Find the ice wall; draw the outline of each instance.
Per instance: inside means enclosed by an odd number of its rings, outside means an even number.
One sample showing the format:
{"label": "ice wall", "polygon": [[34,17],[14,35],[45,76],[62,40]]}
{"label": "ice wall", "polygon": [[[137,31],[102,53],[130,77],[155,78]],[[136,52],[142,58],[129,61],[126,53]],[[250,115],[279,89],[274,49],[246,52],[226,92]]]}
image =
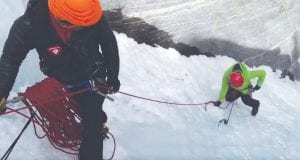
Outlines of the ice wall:
{"label": "ice wall", "polygon": [[102,0],[103,5],[106,10],[122,8],[122,13],[129,17],[138,17],[147,23],[155,26],[161,30],[169,33],[175,42],[180,42],[196,46],[202,52],[209,52],[218,55],[226,55],[242,61],[246,61],[251,65],[268,65],[274,69],[287,69],[293,72],[299,77],[299,62],[297,58],[299,57],[299,49],[295,50],[299,44],[300,4],[300,0],[166,0],[162,1],[158,0],[140,0],[136,1],[132,0]]}
{"label": "ice wall", "polygon": [[105,8],[108,9],[121,7],[124,14],[128,16],[139,17],[148,23],[152,24],[172,34],[175,40],[184,42],[195,43],[195,40],[200,40],[212,38],[227,40],[249,47],[265,49],[274,49],[280,46],[282,53],[290,53],[294,46],[292,39],[299,27],[300,21],[300,1],[290,0],[166,0],[162,1],[158,0],[141,0],[137,1],[131,0],[118,1],[104,0],[102,2]]}

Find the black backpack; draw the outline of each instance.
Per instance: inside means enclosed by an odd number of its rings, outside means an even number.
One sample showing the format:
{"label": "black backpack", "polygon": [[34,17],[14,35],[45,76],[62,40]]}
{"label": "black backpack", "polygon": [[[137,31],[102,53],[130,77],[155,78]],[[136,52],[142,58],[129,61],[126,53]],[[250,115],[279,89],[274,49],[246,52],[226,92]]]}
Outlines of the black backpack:
{"label": "black backpack", "polygon": [[233,68],[232,71],[233,72],[234,71],[238,71],[242,72],[242,71],[241,67],[239,63],[236,63]]}
{"label": "black backpack", "polygon": [[35,10],[36,11],[38,7],[36,7],[39,2],[44,1],[45,0],[29,0],[27,4],[27,6],[24,14],[27,15],[33,14],[35,12],[36,14]]}

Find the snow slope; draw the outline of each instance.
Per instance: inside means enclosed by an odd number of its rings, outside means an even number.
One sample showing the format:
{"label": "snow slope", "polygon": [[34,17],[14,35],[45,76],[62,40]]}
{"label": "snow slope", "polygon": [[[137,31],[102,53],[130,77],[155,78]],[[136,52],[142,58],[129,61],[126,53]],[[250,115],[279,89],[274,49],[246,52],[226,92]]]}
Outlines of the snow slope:
{"label": "snow slope", "polygon": [[[266,80],[262,88],[253,96],[261,101],[261,106],[258,114],[255,118],[250,115],[251,109],[243,104],[240,100],[235,104],[228,126],[222,125],[218,128],[218,121],[228,116],[229,108],[224,110],[209,106],[206,112],[203,106],[178,106],[161,104],[145,101],[119,94],[114,95],[115,102],[105,101],[104,108],[109,117],[108,126],[117,139],[117,151],[114,159],[121,160],[187,160],[210,159],[228,160],[235,159],[271,159],[278,160],[283,159],[296,160],[300,158],[299,150],[300,132],[299,108],[300,82],[293,82],[286,79],[279,79],[280,73],[266,66],[260,66],[259,69],[265,69],[267,73]],[[214,59],[203,56],[192,56],[188,58],[181,55],[173,49],[166,49],[159,47],[153,47],[143,44],[138,44],[132,39],[123,34],[115,33],[119,44],[121,65],[120,69],[121,91],[149,98],[171,102],[186,103],[199,103],[217,99],[221,84],[222,75],[226,68],[235,62],[233,59],[223,56],[218,56]],[[40,140],[35,137],[32,126],[29,126],[9,158],[15,160],[69,160],[76,159],[76,156],[68,155],[54,149],[49,143],[47,139]],[[32,51],[22,65],[14,88],[11,94],[10,99],[27,86],[44,78],[39,70],[36,52]],[[25,124],[26,120],[18,115],[13,114],[0,117],[0,156],[4,153]],[[1,5],[0,16],[6,23],[1,23],[0,45],[1,49],[8,33],[8,28],[16,17],[21,14],[25,3],[21,1],[2,1]],[[110,157],[111,140],[105,143],[105,156]],[[6,8],[17,8],[12,15]],[[22,103],[15,106],[22,106]]]}
{"label": "snow slope", "polygon": [[[130,160],[137,159],[159,159],[163,160],[170,159],[278,159],[296,159],[300,158],[297,152],[300,148],[298,143],[300,139],[299,135],[300,131],[299,119],[300,113],[298,109],[300,88],[299,82],[292,82],[287,79],[278,79],[280,73],[271,71],[270,67],[259,67],[267,71],[266,82],[260,91],[253,95],[261,101],[261,108],[256,118],[250,115],[251,110],[240,101],[234,106],[231,119],[227,126],[217,126],[219,120],[227,117],[229,110],[223,110],[208,106],[208,111],[204,110],[203,106],[174,106],[144,101],[116,93],[114,103],[106,101],[104,109],[109,116],[108,124],[117,139],[117,151],[114,159]],[[143,44],[139,45],[134,41],[121,34],[116,34],[120,49],[121,63],[120,79],[122,83],[121,91],[150,98],[172,102],[191,103],[200,103],[216,99],[220,88],[222,75],[225,69],[235,61],[226,57],[209,58],[202,56],[195,56],[188,58],[180,55],[173,49],[154,48]],[[11,156],[12,159],[48,159],[74,159],[74,156],[65,155],[52,148],[46,140],[38,140],[33,133],[33,129],[29,128],[18,144]],[[0,125],[3,132],[0,133],[1,141],[0,146],[2,154],[26,121],[17,115],[2,116]],[[112,147],[109,141],[106,148]],[[32,78],[31,83],[39,80]],[[106,150],[106,155],[109,156],[110,152]],[[23,85],[15,87],[21,89]],[[30,148],[28,152],[29,143]]]}

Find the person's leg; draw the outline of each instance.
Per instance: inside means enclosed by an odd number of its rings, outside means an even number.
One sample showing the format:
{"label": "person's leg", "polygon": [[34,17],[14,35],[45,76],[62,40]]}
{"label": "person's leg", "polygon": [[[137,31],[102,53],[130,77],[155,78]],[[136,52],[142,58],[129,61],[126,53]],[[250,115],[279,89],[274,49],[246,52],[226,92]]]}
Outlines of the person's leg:
{"label": "person's leg", "polygon": [[225,97],[225,100],[229,102],[232,102],[239,98],[241,95],[242,94],[238,91],[230,87],[229,87],[228,91]]}
{"label": "person's leg", "polygon": [[102,160],[103,158],[103,142],[102,129],[103,123],[105,123],[107,119],[106,115],[103,111],[102,109],[102,105],[104,101],[103,97],[93,92],[88,92],[75,96],[75,98],[80,105],[81,113],[82,119],[83,117],[82,124],[83,125],[82,142],[80,148],[79,154],[80,160]]}
{"label": "person's leg", "polygon": [[241,98],[243,102],[247,105],[252,107],[252,112],[250,113],[254,116],[257,114],[259,106],[260,106],[260,102],[259,101],[254,99],[250,96],[248,95],[243,95],[245,94],[241,95]]}

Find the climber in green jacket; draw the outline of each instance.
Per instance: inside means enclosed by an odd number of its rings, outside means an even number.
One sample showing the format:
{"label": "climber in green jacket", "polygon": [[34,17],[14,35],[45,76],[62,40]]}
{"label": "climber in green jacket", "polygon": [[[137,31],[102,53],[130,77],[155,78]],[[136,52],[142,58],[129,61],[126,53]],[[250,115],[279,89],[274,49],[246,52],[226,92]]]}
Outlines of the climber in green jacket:
{"label": "climber in green jacket", "polygon": [[[241,97],[242,101],[247,105],[252,107],[252,112],[250,113],[254,116],[257,114],[260,103],[259,101],[252,98],[252,94],[251,93],[256,90],[260,89],[264,81],[266,74],[267,73],[263,70],[248,71],[247,66],[243,63],[238,63],[233,65],[228,69],[227,69],[223,76],[222,84],[222,88],[220,92],[219,100],[215,102],[215,106],[219,106],[221,103],[225,101],[232,102]],[[254,87],[253,86],[251,82],[253,78],[258,78]]]}

